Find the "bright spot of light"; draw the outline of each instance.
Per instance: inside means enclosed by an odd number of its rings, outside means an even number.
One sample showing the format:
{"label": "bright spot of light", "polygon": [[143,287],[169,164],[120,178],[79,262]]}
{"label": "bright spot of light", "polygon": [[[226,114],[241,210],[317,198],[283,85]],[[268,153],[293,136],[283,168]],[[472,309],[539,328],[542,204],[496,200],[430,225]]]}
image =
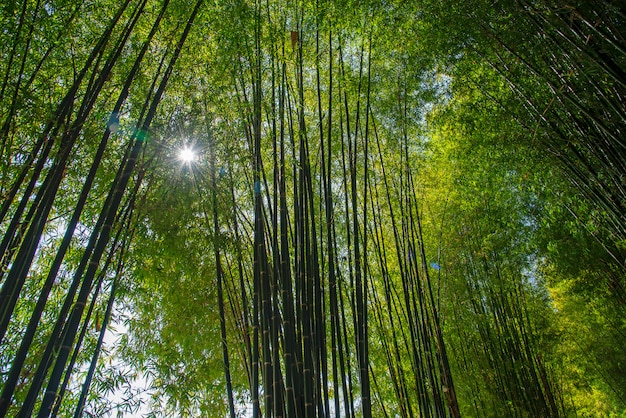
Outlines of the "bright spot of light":
{"label": "bright spot of light", "polygon": [[193,149],[189,147],[185,147],[180,150],[178,154],[179,159],[183,162],[188,163],[194,162],[197,158],[197,156]]}

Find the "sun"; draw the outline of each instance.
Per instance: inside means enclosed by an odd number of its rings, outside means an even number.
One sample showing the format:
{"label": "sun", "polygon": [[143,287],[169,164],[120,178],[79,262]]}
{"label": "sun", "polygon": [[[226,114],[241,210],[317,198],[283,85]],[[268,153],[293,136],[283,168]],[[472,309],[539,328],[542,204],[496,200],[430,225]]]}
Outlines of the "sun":
{"label": "sun", "polygon": [[185,147],[181,149],[180,149],[178,153],[178,157],[182,162],[187,163],[191,163],[197,160],[197,155],[194,150],[190,147]]}

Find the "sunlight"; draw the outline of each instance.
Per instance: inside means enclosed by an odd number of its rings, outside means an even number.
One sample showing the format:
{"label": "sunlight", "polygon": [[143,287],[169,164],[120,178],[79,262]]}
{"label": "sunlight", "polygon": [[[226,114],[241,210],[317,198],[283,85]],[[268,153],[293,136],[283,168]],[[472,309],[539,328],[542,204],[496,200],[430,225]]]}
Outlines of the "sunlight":
{"label": "sunlight", "polygon": [[180,150],[178,154],[179,160],[186,163],[190,163],[196,161],[197,157],[197,156],[193,149],[189,147],[185,147]]}

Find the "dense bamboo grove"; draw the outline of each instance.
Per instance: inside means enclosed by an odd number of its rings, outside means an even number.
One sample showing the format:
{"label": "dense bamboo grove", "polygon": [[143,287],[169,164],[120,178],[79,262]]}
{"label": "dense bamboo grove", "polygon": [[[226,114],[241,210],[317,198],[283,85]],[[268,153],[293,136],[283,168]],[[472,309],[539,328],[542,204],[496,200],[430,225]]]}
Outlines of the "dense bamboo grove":
{"label": "dense bamboo grove", "polygon": [[36,416],[423,417],[504,417],[618,416],[626,413],[625,342],[626,211],[625,176],[626,12],[619,2],[512,0],[494,2],[316,2],[141,0],[79,2],[18,0],[1,5],[0,62],[0,264],[0,416]]}

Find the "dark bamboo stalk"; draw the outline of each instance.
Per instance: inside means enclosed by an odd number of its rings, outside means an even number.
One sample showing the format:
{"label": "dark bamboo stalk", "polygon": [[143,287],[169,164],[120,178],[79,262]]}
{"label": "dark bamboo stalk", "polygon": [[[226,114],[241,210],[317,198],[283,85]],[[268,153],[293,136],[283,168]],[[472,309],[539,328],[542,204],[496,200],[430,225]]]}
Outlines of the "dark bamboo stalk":
{"label": "dark bamboo stalk", "polygon": [[[255,44],[254,51],[255,55],[253,79],[253,104],[252,143],[254,210],[254,243],[253,298],[253,337],[252,360],[252,380],[251,395],[253,406],[253,418],[260,418],[261,408],[259,397],[259,361],[260,357],[259,334],[262,323],[260,317],[263,303],[262,299],[261,288],[267,272],[264,268],[266,264],[264,260],[265,254],[264,221],[263,223],[261,188],[261,114],[261,46],[261,28],[260,3],[256,0],[255,7],[254,40]],[[266,386],[266,391],[270,391],[270,386]],[[266,415],[271,416],[267,408]],[[266,401],[266,407],[270,403]]]}
{"label": "dark bamboo stalk", "polygon": [[116,277],[111,284],[111,288],[102,324],[97,342],[91,359],[89,368],[81,389],[81,391],[74,414],[74,418],[79,418],[83,416],[89,391],[95,372],[99,355],[101,351],[106,331],[111,319],[117,285],[117,278],[121,273],[122,262],[120,261],[116,275]]}
{"label": "dark bamboo stalk", "polygon": [[213,226],[214,233],[213,242],[217,281],[218,302],[220,321],[220,327],[222,342],[222,351],[224,364],[224,368],[230,417],[235,418],[235,412],[233,392],[228,349],[223,288],[223,278],[224,274],[222,266],[220,246],[221,244],[219,221],[217,203],[217,186],[215,162],[215,148],[214,139],[209,137],[209,168],[212,194],[211,198],[212,202]]}
{"label": "dark bamboo stalk", "polygon": [[157,107],[164,92],[176,62],[202,4],[202,0],[198,0],[188,20],[184,30],[178,42],[143,122],[133,138],[134,143],[128,161],[124,167],[119,183],[113,185],[111,190],[112,198],[111,205],[102,212],[100,216],[105,219],[102,230],[97,238],[93,253],[89,258],[89,266],[86,270],[77,300],[70,315],[66,329],[66,333],[53,369],[39,412],[39,417],[44,417],[49,414],[57,392],[60,379],[72,345],[93,280],[95,273],[104,250],[109,240],[112,225],[117,217],[117,211],[129,180],[138,160],[139,154],[143,147],[151,122],[155,115]]}
{"label": "dark bamboo stalk", "polygon": [[[34,310],[16,356],[11,365],[11,370],[3,388],[3,392],[0,399],[10,399],[28,351],[34,337],[35,332],[52,286],[69,246],[97,172],[109,139],[111,131],[108,124],[87,176],[75,208],[56,256],[51,266]],[[130,88],[153,37],[167,8],[169,1],[165,1],[161,10],[127,78],[112,112],[112,119],[116,118],[129,93]],[[0,416],[4,411],[0,409]]]}
{"label": "dark bamboo stalk", "polygon": [[[78,137],[84,122],[95,101],[97,94],[101,89],[114,63],[121,53],[121,47],[126,41],[137,20],[132,18],[127,25],[126,32],[121,37],[117,50],[112,53],[102,73],[98,79],[92,95],[84,98],[79,115],[71,128],[62,137],[58,155],[52,168],[48,174],[32,206],[33,221],[23,240],[12,267],[0,293],[0,302],[2,309],[0,313],[0,341],[4,335],[27,274],[35,254],[36,246],[39,241],[49,213],[52,208],[55,197],[65,172],[66,165],[73,146]],[[114,26],[127,4],[120,9],[99,44],[103,47],[111,33]],[[17,212],[14,216],[14,220],[22,215]],[[32,177],[31,184],[37,180]],[[67,101],[74,99],[66,97]],[[86,65],[84,71],[89,67]],[[75,83],[75,88],[79,86]]]}

